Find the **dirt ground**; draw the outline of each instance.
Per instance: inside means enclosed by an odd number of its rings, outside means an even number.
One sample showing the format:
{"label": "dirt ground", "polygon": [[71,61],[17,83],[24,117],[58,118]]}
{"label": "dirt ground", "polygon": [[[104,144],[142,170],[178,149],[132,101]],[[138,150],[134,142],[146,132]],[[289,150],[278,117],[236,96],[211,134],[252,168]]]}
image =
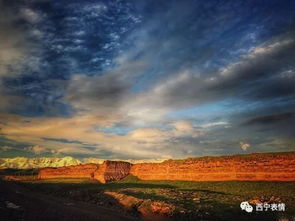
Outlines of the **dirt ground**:
{"label": "dirt ground", "polygon": [[56,197],[34,192],[20,186],[13,182],[9,182],[0,180],[0,221],[56,221],[60,220],[65,221],[132,221],[137,219],[133,217],[129,217],[124,214],[121,214],[117,211],[82,202],[77,202],[67,199]]}
{"label": "dirt ground", "polygon": [[[197,220],[208,221],[226,221],[231,220],[250,221],[294,221],[295,182],[240,182],[236,181],[226,182],[199,182],[173,181],[143,181],[131,176],[118,182],[103,184],[87,179],[59,179],[16,181],[0,181],[0,221],[20,220],[29,221],[42,220],[49,221],[89,221],[96,220],[107,221],[112,220],[117,221],[132,220],[155,221],[193,221]],[[248,201],[253,204],[263,202],[282,202],[286,203],[286,212],[257,212],[249,213],[241,211],[240,203],[244,201]]]}

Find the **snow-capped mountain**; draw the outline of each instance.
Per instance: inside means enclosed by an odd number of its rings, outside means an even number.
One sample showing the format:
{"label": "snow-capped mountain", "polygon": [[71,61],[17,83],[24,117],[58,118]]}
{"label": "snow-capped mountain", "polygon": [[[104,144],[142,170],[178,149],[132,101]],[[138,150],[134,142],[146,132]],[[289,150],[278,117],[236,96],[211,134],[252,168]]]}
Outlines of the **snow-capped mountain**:
{"label": "snow-capped mountain", "polygon": [[[101,164],[107,159],[93,158],[85,158],[81,161],[72,157],[68,156],[65,157],[59,158],[50,157],[30,158],[23,157],[7,158],[0,158],[0,169],[8,168],[25,169],[35,168],[54,167],[58,167],[83,164],[90,163]],[[126,160],[120,159],[112,159],[110,160],[117,161],[124,161],[129,162],[134,164],[137,163],[159,163],[164,161],[164,159],[154,159],[134,160],[130,159]]]}
{"label": "snow-capped mountain", "polygon": [[0,158],[0,167],[1,169],[6,168],[12,168],[25,169],[34,168],[53,167],[57,167],[75,165],[81,164],[81,161],[69,156],[65,156],[67,157],[59,158],[52,158],[48,157],[32,158],[19,157],[13,158]]}

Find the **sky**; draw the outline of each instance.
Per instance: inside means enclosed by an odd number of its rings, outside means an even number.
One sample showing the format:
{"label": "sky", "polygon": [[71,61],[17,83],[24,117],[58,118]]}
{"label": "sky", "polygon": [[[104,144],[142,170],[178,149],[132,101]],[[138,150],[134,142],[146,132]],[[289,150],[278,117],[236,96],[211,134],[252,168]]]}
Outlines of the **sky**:
{"label": "sky", "polygon": [[72,156],[79,158],[91,157],[109,159],[154,159],[183,158],[208,155],[222,155],[258,152],[282,152],[295,151],[295,1],[279,0],[183,0],[132,0],[128,1],[114,0],[103,1],[93,0],[76,1],[72,0],[0,0],[0,157],[42,157]]}

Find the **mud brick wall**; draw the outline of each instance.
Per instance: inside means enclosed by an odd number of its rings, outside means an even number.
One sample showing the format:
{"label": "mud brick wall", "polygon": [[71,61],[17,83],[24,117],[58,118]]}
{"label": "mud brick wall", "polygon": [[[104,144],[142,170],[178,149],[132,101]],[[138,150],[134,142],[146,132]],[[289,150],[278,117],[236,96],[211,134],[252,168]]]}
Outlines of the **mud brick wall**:
{"label": "mud brick wall", "polygon": [[271,181],[295,181],[295,152],[289,153],[269,153],[227,156],[213,157],[207,157],[193,158],[182,160],[168,160],[161,163],[153,163],[131,164],[127,162],[117,161],[105,161],[102,165],[94,164],[89,164],[56,168],[46,168],[39,170],[38,179],[56,178],[88,178],[95,179],[103,183],[120,180],[130,174],[144,180],[175,180],[198,181],[215,181],[238,180],[245,180],[254,181],[258,180]]}
{"label": "mud brick wall", "polygon": [[94,174],[94,173],[98,168],[99,170],[99,165],[97,164],[85,164],[83,165],[67,166],[56,168],[46,168],[40,169],[38,176],[39,179],[60,178],[93,178]]}
{"label": "mud brick wall", "polygon": [[102,183],[106,183],[108,182],[120,180],[128,175],[129,175],[131,166],[133,164],[127,163],[129,162],[117,161],[104,161],[102,165],[101,164],[99,170],[95,171],[94,175],[94,179],[95,179]]}
{"label": "mud brick wall", "polygon": [[295,181],[295,152],[290,153],[258,154],[240,155],[216,157],[205,157],[182,160],[169,160],[162,163],[148,163],[136,164],[131,167],[130,174],[144,180],[176,180],[199,181],[215,181],[238,180],[246,180],[253,181],[257,180],[274,181]]}

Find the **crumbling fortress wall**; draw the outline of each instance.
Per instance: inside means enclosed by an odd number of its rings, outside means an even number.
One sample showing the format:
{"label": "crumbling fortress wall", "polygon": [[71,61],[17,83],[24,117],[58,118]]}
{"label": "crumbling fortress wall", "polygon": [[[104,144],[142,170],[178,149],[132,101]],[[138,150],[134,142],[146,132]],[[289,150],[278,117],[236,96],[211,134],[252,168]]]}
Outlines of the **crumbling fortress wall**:
{"label": "crumbling fortress wall", "polygon": [[97,164],[84,164],[84,165],[64,166],[65,167],[51,168],[44,168],[39,170],[38,178],[41,179],[61,178],[93,178],[94,174],[95,171],[99,169],[99,165]]}
{"label": "crumbling fortress wall", "polygon": [[258,180],[267,181],[295,181],[295,152],[290,153],[256,154],[227,156],[215,157],[205,157],[182,160],[168,160],[162,163],[150,163],[136,164],[132,166],[130,173],[139,178],[145,180],[175,180],[198,181],[215,181],[238,180],[245,180],[254,181]]}
{"label": "crumbling fortress wall", "polygon": [[102,165],[90,164],[56,168],[45,168],[40,170],[38,177],[39,179],[54,178],[88,178],[95,179],[103,183],[120,180],[130,174],[144,180],[174,180],[197,181],[224,181],[228,180],[271,181],[295,181],[295,151],[288,153],[270,153],[256,154],[210,157],[193,158],[182,160],[168,160],[161,163],[151,163],[131,164],[127,162],[117,161],[105,161]]}
{"label": "crumbling fortress wall", "polygon": [[94,175],[94,179],[98,180],[98,181],[103,183],[120,180],[125,177],[129,175],[132,164],[128,163],[129,162],[115,161],[104,161],[102,165],[100,166],[99,170],[95,171]]}
{"label": "crumbling fortress wall", "polygon": [[55,168],[48,168],[40,169],[38,176],[39,179],[62,178],[86,178],[95,179],[103,183],[119,180],[129,175],[130,169],[132,164],[127,162],[117,161],[104,161],[102,165],[96,164],[89,164],[70,166]]}

